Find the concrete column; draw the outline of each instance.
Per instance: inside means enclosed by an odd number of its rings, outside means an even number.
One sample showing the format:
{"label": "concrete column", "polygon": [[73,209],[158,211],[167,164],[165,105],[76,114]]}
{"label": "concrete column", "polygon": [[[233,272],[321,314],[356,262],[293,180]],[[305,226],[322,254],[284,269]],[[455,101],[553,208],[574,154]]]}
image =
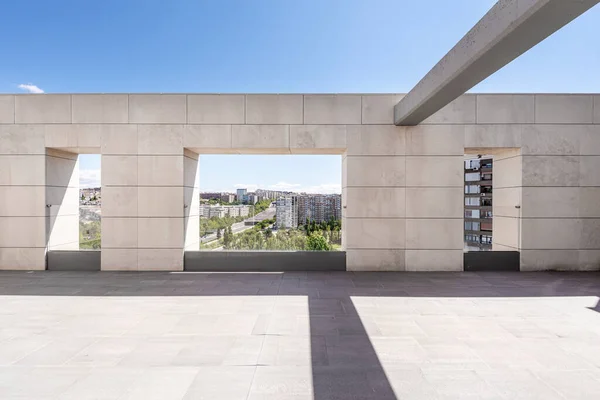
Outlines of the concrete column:
{"label": "concrete column", "polygon": [[46,159],[43,127],[32,125],[14,125],[14,96],[0,96],[0,270],[44,270],[46,265],[45,258],[47,241],[46,234],[46,193],[45,189]]}
{"label": "concrete column", "polygon": [[198,172],[198,167],[199,155],[186,149],[184,152],[184,223],[185,241],[184,248],[191,251],[199,250],[200,241],[199,234],[200,221],[199,208],[199,188],[197,176]]}
{"label": "concrete column", "polygon": [[405,269],[405,242],[406,228],[405,211],[406,180],[405,129],[389,125],[363,125],[349,128],[347,134],[348,149],[342,160],[342,207],[343,246],[347,253],[347,269],[354,271],[401,271]]}
{"label": "concrete column", "polygon": [[184,158],[182,142],[183,125],[139,125],[117,126],[111,134],[103,134],[103,164],[102,270],[183,270],[184,232]]}
{"label": "concrete column", "polygon": [[522,190],[522,171],[523,159],[520,149],[510,149],[500,150],[496,149],[494,153],[493,176],[493,238],[492,251],[520,251],[521,246]]}
{"label": "concrete column", "polygon": [[79,169],[78,154],[51,149],[47,149],[46,156],[46,228],[48,244],[48,251],[57,250],[79,250]]}

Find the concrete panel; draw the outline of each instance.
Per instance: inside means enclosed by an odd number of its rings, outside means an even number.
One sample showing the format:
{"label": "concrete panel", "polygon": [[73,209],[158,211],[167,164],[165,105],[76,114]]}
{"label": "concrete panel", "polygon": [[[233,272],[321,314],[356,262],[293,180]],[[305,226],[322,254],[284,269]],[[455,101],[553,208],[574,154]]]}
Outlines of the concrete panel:
{"label": "concrete panel", "polygon": [[411,249],[424,250],[428,249],[435,250],[458,249],[463,249],[464,242],[463,229],[464,231],[463,219],[406,219],[406,249]]}
{"label": "concrete panel", "polygon": [[[78,141],[78,135],[76,130],[72,124],[52,124],[48,125],[41,125],[38,127],[42,129],[45,137],[45,146],[50,148],[61,149],[64,151],[69,151],[66,149],[72,149],[71,152],[76,152],[79,146]],[[79,124],[74,126],[80,126]]]}
{"label": "concrete panel", "polygon": [[183,218],[138,218],[138,244],[139,248],[176,248],[183,249],[184,241],[184,233]]}
{"label": "concrete panel", "polygon": [[[348,157],[344,155],[342,155],[342,188],[346,188],[348,185],[348,175],[347,164],[348,166],[347,159]],[[1,161],[1,157],[0,159]]]}
{"label": "concrete panel", "polygon": [[464,95],[454,100],[431,116],[423,121],[422,124],[471,124],[476,123],[476,119],[477,95]]}
{"label": "concrete panel", "polygon": [[232,128],[232,148],[248,153],[255,152],[262,152],[289,153],[289,125],[234,125]]}
{"label": "concrete panel", "polygon": [[600,124],[600,95],[595,95],[594,98],[594,113],[593,122],[596,124]]}
{"label": "concrete panel", "polygon": [[401,156],[383,156],[379,157],[359,156],[348,156],[345,161],[346,165],[347,182],[347,186],[382,187],[404,187],[406,180],[405,157]]}
{"label": "concrete panel", "polygon": [[464,253],[464,270],[467,271],[484,272],[499,271],[509,271],[516,272],[520,271],[520,253],[517,251],[475,251]]}
{"label": "concrete panel", "polygon": [[138,184],[141,186],[175,186],[182,187],[184,182],[183,156],[138,156]]}
{"label": "concrete panel", "polygon": [[13,247],[17,248],[38,247],[46,247],[46,217],[30,217],[24,216],[22,217],[0,217],[0,242],[0,248],[8,248]]}
{"label": "concrete panel", "polygon": [[346,218],[345,225],[346,223],[345,239],[346,249],[403,249],[405,242],[405,219],[375,219],[377,218],[362,219]]}
{"label": "concrete panel", "polygon": [[464,187],[464,161],[463,156],[413,156],[411,157],[406,157],[406,186],[417,187]]}
{"label": "concrete panel", "polygon": [[198,160],[186,156],[183,158],[184,168],[184,185],[186,188],[193,187],[197,188],[198,184],[198,164],[199,164]]}
{"label": "concrete panel", "polygon": [[40,125],[0,125],[0,155],[5,154],[20,154],[24,155],[41,154],[45,154],[44,128]]}
{"label": "concrete panel", "polygon": [[518,218],[521,211],[515,207],[521,205],[522,205],[521,193],[522,189],[521,187],[510,187],[498,188],[494,187],[493,192],[493,217],[500,216]]}
{"label": "concrete panel", "polygon": [[56,216],[47,217],[46,226],[49,232],[48,239],[48,250],[79,250],[79,214],[74,215]]}
{"label": "concrete panel", "polygon": [[0,216],[46,216],[45,197],[45,188],[42,186],[0,186]]}
{"label": "concrete panel", "polygon": [[521,271],[525,272],[536,271],[546,271],[550,270],[571,271],[579,269],[579,250],[556,250],[548,249],[546,250],[521,250],[520,255],[520,259]]}
{"label": "concrete panel", "polygon": [[578,270],[585,271],[600,271],[600,250],[579,250],[578,255],[579,253],[579,266]]}
{"label": "concrete panel", "polygon": [[[79,187],[61,187],[45,186],[45,201],[44,210],[39,210],[46,216],[56,216],[75,215],[79,215]],[[52,205],[52,207],[46,209],[45,205]],[[44,195],[42,195],[42,201],[44,201]]]}
{"label": "concrete panel", "polygon": [[522,175],[523,167],[523,158],[519,156],[502,159],[494,159],[493,170],[493,180],[494,198],[495,196],[495,192],[497,188],[518,187],[522,185],[523,179]]}
{"label": "concrete panel", "polygon": [[530,125],[523,127],[521,153],[524,155],[578,155],[580,150],[580,139],[586,129],[586,126],[548,125]]}
{"label": "concrete panel", "polygon": [[406,128],[406,155],[449,155],[464,156],[464,147],[465,126],[459,126],[437,125],[432,126],[420,125],[421,126],[409,127]]}
{"label": "concrete panel", "polygon": [[143,155],[183,155],[183,125],[140,125],[138,128],[138,154]]}
{"label": "concrete panel", "polygon": [[184,247],[186,251],[192,250],[195,251],[199,250],[200,244],[199,232],[200,222],[200,218],[198,214],[193,216],[186,216],[184,220],[184,227],[185,231],[184,233],[185,239],[185,243]]}
{"label": "concrete panel", "polygon": [[578,249],[599,250],[600,248],[600,218],[585,218],[580,220],[581,226],[581,241]]}
{"label": "concrete panel", "polygon": [[579,216],[583,218],[587,218],[591,217],[600,218],[600,187],[579,187]]}
{"label": "concrete panel", "polygon": [[[560,217],[576,218],[579,216],[580,194],[580,188],[576,187],[522,187],[522,203],[521,216],[526,217],[547,217],[545,218]],[[496,194],[494,190],[494,203],[496,199]]]}
{"label": "concrete panel", "polygon": [[465,125],[465,134],[464,145],[466,149],[482,149],[480,153],[490,152],[490,150],[498,148],[517,148],[521,147],[521,138],[523,125]]}
{"label": "concrete panel", "polygon": [[67,153],[59,154],[55,152],[46,156],[46,184],[50,186],[73,187],[79,187],[79,166],[76,154],[74,159],[69,158],[72,154]]}
{"label": "concrete panel", "polygon": [[188,119],[188,123],[193,124],[245,124],[245,95],[236,95],[214,94],[212,95],[187,95]]}
{"label": "concrete panel", "polygon": [[50,271],[100,271],[101,267],[101,251],[68,251],[59,250],[47,252],[47,269]]}
{"label": "concrete panel", "polygon": [[395,108],[395,125],[416,125],[543,40],[598,3],[598,0],[567,1],[561,0],[529,0],[527,1],[498,1],[485,15],[426,75]]}
{"label": "concrete panel", "polygon": [[347,271],[405,271],[405,250],[375,249],[365,249],[355,250],[351,249],[346,251],[347,262]]}
{"label": "concrete panel", "polygon": [[72,123],[128,123],[128,95],[124,94],[74,94],[72,97]]}
{"label": "concrete panel", "polygon": [[232,144],[231,125],[184,125],[183,140],[183,146],[186,148],[191,148],[200,153],[226,153],[231,152]]}
{"label": "concrete panel", "polygon": [[405,96],[402,94],[383,94],[379,95],[362,95],[362,124],[386,124],[390,125],[394,123],[394,106]]}
{"label": "concrete panel", "polygon": [[531,219],[523,218],[521,225],[521,240],[523,249],[536,249],[540,250],[551,249],[578,249],[582,242],[582,227],[581,220],[577,219],[540,219],[542,218]]}
{"label": "concrete panel", "polygon": [[458,272],[463,271],[463,259],[464,255],[463,250],[406,250],[406,271],[424,272],[431,271],[447,271]]}
{"label": "concrete panel", "polygon": [[184,254],[183,249],[146,249],[138,251],[138,271],[184,271]]}
{"label": "concrete panel", "polygon": [[171,124],[184,124],[187,122],[186,115],[186,95],[170,94],[131,94],[129,97],[129,123],[152,124],[158,124],[162,123]]}
{"label": "concrete panel", "polygon": [[[574,156],[523,156],[523,186],[579,186],[580,168],[580,157]],[[494,164],[494,175],[496,175],[496,169]]]}
{"label": "concrete panel", "polygon": [[102,217],[134,217],[138,215],[138,187],[116,186],[102,186]]}
{"label": "concrete panel", "polygon": [[346,136],[347,134],[347,129],[345,125],[292,125],[290,128],[290,152],[297,154],[313,154],[317,153],[330,154],[340,154],[345,151],[347,144]]}
{"label": "concrete panel", "polygon": [[101,220],[102,240],[102,248],[137,248],[138,242],[138,224],[136,218],[114,218],[103,215]]}
{"label": "concrete panel", "polygon": [[46,270],[46,250],[44,246],[40,248],[0,248],[0,270]]}
{"label": "concrete panel", "polygon": [[138,249],[113,249],[104,247],[102,250],[101,259],[101,271],[138,271]]}
{"label": "concrete panel", "polygon": [[102,125],[102,142],[101,151],[103,155],[136,155],[138,152],[138,125]]}
{"label": "concrete panel", "polygon": [[520,248],[519,243],[521,235],[519,224],[519,218],[498,216],[494,215],[493,222],[493,249],[497,250],[497,245],[501,245],[505,248],[508,248],[512,250]]}
{"label": "concrete panel", "polygon": [[0,185],[46,185],[45,175],[46,167],[46,155],[0,155]]}
{"label": "concrete panel", "polygon": [[591,95],[579,95],[567,94],[563,95],[553,94],[542,95],[535,95],[535,123],[540,124],[591,124],[593,121],[593,99]]}
{"label": "concrete panel", "polygon": [[361,124],[361,95],[304,95],[304,124]]}
{"label": "concrete panel", "polygon": [[0,124],[13,124],[15,121],[15,95],[0,95]]}
{"label": "concrete panel", "polygon": [[101,174],[102,186],[134,186],[138,184],[138,156],[101,155],[101,165],[102,169]]}
{"label": "concrete panel", "polygon": [[246,95],[246,124],[303,124],[303,95],[292,95],[266,94],[264,95]]}
{"label": "concrete panel", "polygon": [[351,218],[403,218],[405,215],[405,188],[370,188],[362,187],[358,188],[348,187],[345,192],[343,198],[345,206],[346,204],[345,216]]}
{"label": "concrete panel", "polygon": [[53,94],[29,94],[27,95],[20,95],[15,97],[15,123],[19,124],[34,123],[71,123],[71,95]]}
{"label": "concrete panel", "polygon": [[346,271],[346,253],[339,251],[328,252],[308,251],[291,252],[253,251],[232,251],[222,252],[188,251],[184,254],[185,271],[226,272],[270,272],[293,271]]}
{"label": "concrete panel", "polygon": [[406,149],[406,128],[389,125],[363,125],[359,126],[347,126],[347,155],[405,155]]}
{"label": "concrete panel", "polygon": [[529,124],[534,123],[535,117],[535,99],[534,95],[509,94],[491,95],[484,95],[480,94],[476,96],[477,98],[477,124]]}
{"label": "concrete panel", "polygon": [[406,218],[463,218],[464,212],[464,189],[458,188],[406,188]]}
{"label": "concrete panel", "polygon": [[581,155],[600,155],[600,125],[581,125],[576,127],[579,133],[579,146],[580,144],[579,153]]}
{"label": "concrete panel", "polygon": [[138,217],[184,217],[184,191],[182,187],[138,187]]}
{"label": "concrete panel", "polygon": [[579,159],[580,174],[580,178],[579,182],[580,186],[584,187],[589,186],[600,186],[600,156],[581,156]]}

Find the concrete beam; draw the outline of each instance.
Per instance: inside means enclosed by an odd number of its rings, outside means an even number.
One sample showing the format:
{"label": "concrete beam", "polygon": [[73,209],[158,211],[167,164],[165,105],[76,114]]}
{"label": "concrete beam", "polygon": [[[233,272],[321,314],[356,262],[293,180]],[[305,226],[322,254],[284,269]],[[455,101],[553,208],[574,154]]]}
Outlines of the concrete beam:
{"label": "concrete beam", "polygon": [[500,0],[490,10],[433,68],[394,108],[394,125],[417,125],[486,78],[500,69],[597,4],[600,0]]}

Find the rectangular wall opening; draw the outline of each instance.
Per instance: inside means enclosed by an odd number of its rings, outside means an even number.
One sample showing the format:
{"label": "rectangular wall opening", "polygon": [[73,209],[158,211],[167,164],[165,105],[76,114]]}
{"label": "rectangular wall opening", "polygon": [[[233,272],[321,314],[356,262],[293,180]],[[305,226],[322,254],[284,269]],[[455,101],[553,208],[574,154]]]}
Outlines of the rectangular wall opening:
{"label": "rectangular wall opening", "polygon": [[522,176],[521,158],[519,149],[507,148],[465,149],[464,172],[464,252],[464,267],[466,271],[490,271],[494,270],[513,271],[520,270],[519,254],[520,246],[520,216]]}
{"label": "rectangular wall opening", "polygon": [[198,177],[199,182],[200,250],[206,252],[289,252],[311,251],[333,252],[342,250],[342,240],[341,155],[200,155]]}

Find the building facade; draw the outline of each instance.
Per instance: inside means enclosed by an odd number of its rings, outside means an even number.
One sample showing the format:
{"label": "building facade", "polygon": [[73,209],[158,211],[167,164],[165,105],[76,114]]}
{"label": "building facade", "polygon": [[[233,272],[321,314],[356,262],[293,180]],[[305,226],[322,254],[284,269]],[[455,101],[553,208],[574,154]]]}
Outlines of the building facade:
{"label": "building facade", "polygon": [[318,223],[333,220],[341,220],[341,195],[331,194],[333,195],[310,194],[312,195],[298,195],[298,223],[303,224],[307,221],[314,221]]}
{"label": "building facade", "polygon": [[487,251],[492,250],[493,234],[493,158],[488,156],[474,159],[465,159],[465,250],[470,251]]}
{"label": "building facade", "polygon": [[284,196],[277,199],[276,204],[276,227],[279,229],[283,229],[298,228],[298,196]]}

